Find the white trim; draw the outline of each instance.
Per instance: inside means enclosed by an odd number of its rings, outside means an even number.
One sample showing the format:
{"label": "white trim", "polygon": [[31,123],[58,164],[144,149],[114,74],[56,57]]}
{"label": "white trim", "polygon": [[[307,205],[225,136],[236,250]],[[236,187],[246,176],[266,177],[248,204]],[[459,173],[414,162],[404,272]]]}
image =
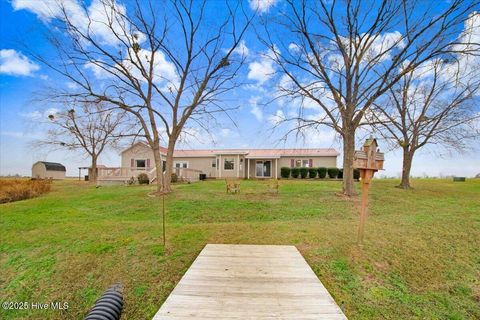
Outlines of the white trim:
{"label": "white trim", "polygon": [[219,178],[221,178],[221,175],[223,167],[222,166],[221,155],[219,155],[219,164],[218,162],[219,166],[218,164],[219,170]]}
{"label": "white trim", "polygon": [[250,159],[246,159],[247,163],[247,179],[251,178],[250,177],[250,172],[249,167]]}
{"label": "white trim", "polygon": [[275,159],[275,179],[278,179],[278,159]]}
{"label": "white trim", "polygon": [[240,162],[240,155],[237,155],[237,178],[239,178],[239,174]]}

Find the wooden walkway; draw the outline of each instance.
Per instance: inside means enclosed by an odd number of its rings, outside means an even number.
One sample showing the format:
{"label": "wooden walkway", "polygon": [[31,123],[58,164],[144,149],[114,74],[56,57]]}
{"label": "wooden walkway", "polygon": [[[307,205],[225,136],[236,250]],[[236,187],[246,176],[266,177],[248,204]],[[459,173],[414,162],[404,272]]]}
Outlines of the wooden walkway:
{"label": "wooden walkway", "polygon": [[227,245],[207,244],[154,317],[153,320],[198,319],[304,319],[347,319],[326,289],[314,273],[297,249],[293,246],[253,245]]}

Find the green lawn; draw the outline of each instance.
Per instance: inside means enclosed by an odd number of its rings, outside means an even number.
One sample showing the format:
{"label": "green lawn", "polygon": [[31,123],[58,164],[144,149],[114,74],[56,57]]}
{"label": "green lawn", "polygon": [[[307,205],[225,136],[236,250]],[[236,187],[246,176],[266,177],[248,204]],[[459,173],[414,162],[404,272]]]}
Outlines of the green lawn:
{"label": "green lawn", "polygon": [[152,317],[206,243],[294,244],[299,249],[315,272],[350,319],[480,319],[480,179],[459,183],[443,180],[413,180],[414,190],[407,191],[394,188],[398,180],[375,180],[372,186],[370,210],[363,249],[356,245],[357,203],[336,195],[342,185],[338,182],[300,181],[283,181],[278,195],[269,193],[266,183],[244,180],[241,195],[225,195],[223,181],[211,181],[175,186],[174,192],[166,197],[167,211],[167,247],[163,248],[159,199],[146,197],[153,187],[103,187],[97,189],[82,182],[65,181],[55,183],[52,192],[39,198],[0,205],[0,301],[69,302],[69,311],[36,310],[12,311],[0,310],[0,319],[22,318],[45,319],[81,319],[104,290],[113,282],[122,282],[125,288],[124,319],[148,319]]}

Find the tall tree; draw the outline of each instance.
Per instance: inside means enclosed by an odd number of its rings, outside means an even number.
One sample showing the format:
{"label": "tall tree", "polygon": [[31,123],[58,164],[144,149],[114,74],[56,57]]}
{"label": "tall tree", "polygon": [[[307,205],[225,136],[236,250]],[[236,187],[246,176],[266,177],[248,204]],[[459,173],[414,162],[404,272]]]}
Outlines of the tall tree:
{"label": "tall tree", "polygon": [[401,148],[403,152],[403,157],[401,181],[399,188],[410,189],[410,173],[414,156],[419,149],[429,144],[448,147],[456,151],[462,150],[469,147],[469,141],[480,138],[480,110],[478,106],[480,99],[480,78],[475,67],[469,63],[465,64],[462,57],[458,62],[451,63],[447,60],[438,60],[430,62],[423,67],[408,73],[396,84],[389,89],[387,96],[379,101],[380,105],[375,104],[367,117],[373,125],[374,129],[396,146]]}
{"label": "tall tree", "polygon": [[[159,192],[169,192],[175,146],[187,123],[193,122],[202,127],[208,127],[208,121],[218,113],[227,112],[230,107],[225,105],[221,99],[229,91],[239,85],[235,79],[246,57],[238,53],[238,47],[252,19],[243,11],[242,2],[230,3],[186,0],[136,1],[130,9],[113,0],[99,0],[87,8],[75,8],[62,4],[56,17],[56,23],[49,36],[50,41],[57,50],[57,60],[37,56],[41,61],[76,85],[76,90],[54,90],[52,96],[58,100],[77,100],[106,102],[133,115],[140,124],[144,137],[153,151]],[[166,173],[162,174],[162,159],[160,153],[160,144],[163,140],[167,142]]]}
{"label": "tall tree", "polygon": [[[349,196],[355,193],[353,181],[353,160],[355,145],[355,134],[358,128],[366,123],[365,114],[379,98],[411,71],[428,60],[460,50],[466,54],[477,50],[479,43],[473,43],[470,39],[457,37],[468,14],[479,7],[479,1],[455,0],[444,6],[439,6],[434,2],[407,0],[366,1],[360,0],[349,0],[344,2],[328,1],[287,0],[285,9],[278,18],[265,22],[265,36],[260,37],[270,50],[282,77],[279,83],[279,97],[301,101],[297,116],[285,116],[281,122],[294,122],[297,129],[321,126],[328,126],[341,136],[343,143],[343,193]],[[460,46],[460,41],[465,41],[470,46]],[[309,110],[315,110],[316,114],[312,114]]]}
{"label": "tall tree", "polygon": [[91,171],[89,174],[89,181],[93,182],[97,182],[97,164],[98,158],[107,147],[115,147],[121,138],[125,136],[126,132],[130,131],[130,125],[126,116],[125,111],[118,112],[118,110],[105,110],[105,107],[98,104],[88,103],[84,103],[79,106],[73,107],[65,111],[61,111],[48,115],[48,123],[50,128],[45,139],[39,142],[40,145],[48,145],[71,150],[80,150],[89,156],[91,160]]}

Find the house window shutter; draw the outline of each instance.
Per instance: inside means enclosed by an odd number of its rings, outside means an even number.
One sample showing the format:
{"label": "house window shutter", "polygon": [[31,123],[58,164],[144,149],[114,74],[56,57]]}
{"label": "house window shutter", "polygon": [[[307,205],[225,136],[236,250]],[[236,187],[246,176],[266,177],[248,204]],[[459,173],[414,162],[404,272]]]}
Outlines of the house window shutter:
{"label": "house window shutter", "polygon": [[291,159],[291,168],[293,168],[295,164],[295,160],[293,159]]}
{"label": "house window shutter", "polygon": [[132,157],[131,162],[131,167],[134,167],[134,160]]}
{"label": "house window shutter", "polygon": [[309,167],[312,168],[313,166],[313,159],[309,159]]}
{"label": "house window shutter", "polygon": [[146,167],[149,168],[150,168],[150,159],[147,159],[146,162]]}

